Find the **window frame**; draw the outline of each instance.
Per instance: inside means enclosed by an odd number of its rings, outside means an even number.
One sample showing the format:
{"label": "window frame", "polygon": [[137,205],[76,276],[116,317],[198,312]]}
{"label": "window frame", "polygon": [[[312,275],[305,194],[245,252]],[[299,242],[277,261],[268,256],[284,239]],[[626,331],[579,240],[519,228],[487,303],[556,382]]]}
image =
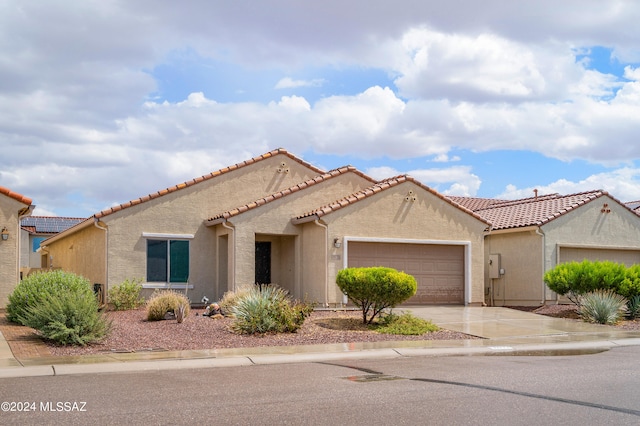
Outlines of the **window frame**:
{"label": "window frame", "polygon": [[[191,241],[194,237],[194,234],[177,234],[153,233],[143,232],[142,236],[145,240],[145,257],[146,261],[145,270],[145,282],[141,284],[143,288],[160,289],[172,288],[177,289],[192,289],[193,285],[189,284],[189,276],[191,272]],[[161,241],[166,243],[166,256],[164,260],[166,264],[166,281],[153,281],[149,280],[149,241]],[[172,281],[171,271],[172,259],[172,242],[187,242],[186,250],[187,254],[186,265],[181,265],[182,267],[186,266],[186,281]],[[173,257],[180,254],[174,252]]]}

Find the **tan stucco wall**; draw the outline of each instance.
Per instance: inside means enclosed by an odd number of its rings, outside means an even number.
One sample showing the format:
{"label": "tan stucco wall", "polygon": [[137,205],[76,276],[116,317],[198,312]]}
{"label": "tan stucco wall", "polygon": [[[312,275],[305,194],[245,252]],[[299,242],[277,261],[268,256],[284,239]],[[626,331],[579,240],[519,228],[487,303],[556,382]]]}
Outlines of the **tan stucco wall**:
{"label": "tan stucco wall", "polygon": [[[324,303],[325,295],[325,274],[324,251],[317,253],[320,257],[316,256],[310,257],[307,251],[319,242],[315,238],[321,238],[321,244],[324,248],[323,237],[319,237],[316,230],[307,231],[305,227],[294,225],[291,219],[327,203],[344,197],[371,185],[370,181],[355,173],[349,172],[318,183],[312,186],[229,219],[227,226],[234,226],[235,250],[235,273],[237,286],[254,282],[255,274],[255,241],[272,241],[272,281],[289,290],[295,298]],[[217,225],[218,232],[228,232],[221,225]]]}
{"label": "tan stucco wall", "polygon": [[[488,225],[409,181],[322,217],[329,229],[328,241],[330,242],[328,254],[329,262],[328,275],[330,303],[341,303],[344,299],[335,282],[337,271],[345,267],[345,245],[336,250],[332,243],[335,238],[342,240],[349,237],[396,240],[469,243],[470,249],[470,264],[465,266],[470,274],[470,294],[465,294],[465,300],[470,304],[479,305],[483,304],[483,263],[484,259],[483,232]],[[416,194],[417,199],[413,202],[407,202],[405,198],[410,190]]]}
{"label": "tan stucco wall", "polygon": [[105,231],[94,226],[91,220],[80,230],[74,234],[72,238],[65,239],[56,244],[50,245],[46,245],[44,249],[49,258],[49,267],[58,268],[73,272],[86,278],[92,283],[96,283],[105,284],[106,278],[105,254],[106,250],[105,245],[106,236]]}
{"label": "tan stucco wall", "polygon": [[[105,216],[102,220],[107,227],[108,266],[107,281],[108,286],[118,285],[126,279],[146,278],[146,241],[142,233],[181,234],[191,234],[195,237],[190,240],[190,271],[188,297],[194,302],[199,302],[204,294],[212,300],[222,295],[226,288],[219,288],[218,265],[216,261],[216,249],[219,243],[215,230],[204,226],[203,221],[219,213],[232,209],[311,178],[317,173],[287,156],[280,154],[238,168],[213,178]],[[93,270],[99,266],[84,267],[68,258],[54,260],[55,266],[73,270],[85,268]],[[69,246],[77,236],[73,233],[51,244],[51,250],[64,250],[64,246]],[[86,260],[94,264],[104,263],[104,257]],[[284,162],[287,173],[278,172]],[[146,297],[154,290],[145,290]]]}
{"label": "tan stucco wall", "polygon": [[[544,273],[558,264],[558,248],[564,246],[616,249],[640,250],[640,218],[635,214],[609,197],[605,196],[566,213],[538,228],[534,227],[525,231],[513,230],[506,233],[502,231],[492,233],[486,237],[485,256],[486,263],[490,254],[501,254],[502,267],[506,274],[501,278],[490,281],[488,268],[485,272],[485,288],[493,288],[493,300],[497,306],[508,305],[537,305],[557,302],[556,294],[547,288],[543,281]],[[600,212],[606,202],[609,213]]]}
{"label": "tan stucco wall", "polygon": [[[543,237],[537,234],[534,230],[518,232],[489,234],[485,239],[485,292],[487,305],[500,306],[536,306],[541,304],[544,297],[545,286],[542,279],[543,271],[542,267],[543,247]],[[506,272],[499,278],[491,279],[489,272],[489,256],[493,254],[500,254],[500,267]]]}
{"label": "tan stucco wall", "polygon": [[9,233],[9,237],[7,241],[0,240],[0,309],[5,307],[9,296],[19,281],[19,256],[20,244],[19,221],[18,212],[26,206],[4,195],[0,195],[0,230],[5,226]]}
{"label": "tan stucco wall", "polygon": [[[617,248],[636,249],[640,250],[640,217],[625,207],[617,203],[609,197],[603,196],[542,226],[541,230],[545,235],[545,270],[551,269],[558,264],[558,246],[569,245],[597,248],[613,249]],[[555,293],[546,288],[546,300],[556,301]],[[605,203],[610,212],[606,213],[601,212]]]}

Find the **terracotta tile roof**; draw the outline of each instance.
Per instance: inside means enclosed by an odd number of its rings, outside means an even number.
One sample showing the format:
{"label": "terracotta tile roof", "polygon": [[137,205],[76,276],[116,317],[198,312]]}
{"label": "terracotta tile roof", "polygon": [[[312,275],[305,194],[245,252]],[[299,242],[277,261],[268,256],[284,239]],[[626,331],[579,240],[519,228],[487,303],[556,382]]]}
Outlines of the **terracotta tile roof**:
{"label": "terracotta tile roof", "polygon": [[376,182],[375,180],[361,172],[352,166],[346,166],[332,170],[301,183],[250,203],[234,209],[216,215],[210,218],[206,221],[208,225],[214,225],[245,212],[261,206],[278,199],[285,197],[289,195],[308,188],[337,176],[347,173],[354,173],[372,182]]}
{"label": "terracotta tile roof", "polygon": [[638,214],[640,214],[640,200],[638,200],[634,201],[627,202],[624,204]]}
{"label": "terracotta tile roof", "polygon": [[0,194],[3,194],[28,206],[32,205],[32,199],[12,191],[7,188],[0,186]]}
{"label": "terracotta tile roof", "polygon": [[66,230],[87,219],[85,218],[53,217],[39,216],[29,216],[21,219],[21,228],[31,233],[55,234]]}
{"label": "terracotta tile roof", "polygon": [[477,213],[491,223],[494,230],[516,228],[531,226],[539,226],[549,222],[579,207],[605,195],[610,197],[619,202],[605,191],[601,190],[590,191],[562,196],[557,194],[529,198],[499,203],[483,209],[476,210]]}
{"label": "terracotta tile roof", "polygon": [[309,222],[320,218],[323,216],[353,204],[364,199],[375,195],[381,192],[405,182],[411,182],[446,202],[483,222],[488,223],[485,219],[463,206],[454,202],[450,199],[423,184],[412,177],[407,175],[401,175],[378,182],[374,185],[357,192],[349,196],[326,205],[297,217],[292,220],[295,224]]}
{"label": "terracotta tile roof", "polygon": [[450,199],[456,203],[472,211],[486,208],[499,203],[506,202],[507,200],[494,199],[488,198],[465,197],[459,196],[446,196]]}
{"label": "terracotta tile roof", "polygon": [[108,215],[132,206],[140,204],[145,202],[196,184],[219,176],[277,155],[282,154],[320,174],[325,172],[289,153],[284,148],[279,148],[262,155],[222,169],[177,185],[169,188],[164,189],[154,193],[102,211],[93,216],[96,218],[101,218]]}

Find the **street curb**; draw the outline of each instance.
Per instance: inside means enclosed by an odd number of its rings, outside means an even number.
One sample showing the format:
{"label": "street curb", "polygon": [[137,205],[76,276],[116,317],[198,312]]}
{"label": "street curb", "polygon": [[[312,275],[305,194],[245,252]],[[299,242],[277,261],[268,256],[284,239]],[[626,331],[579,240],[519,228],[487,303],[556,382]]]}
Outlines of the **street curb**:
{"label": "street curb", "polygon": [[0,379],[5,378],[71,375],[86,374],[100,374],[188,369],[254,366],[293,363],[306,363],[344,360],[385,359],[409,357],[468,356],[512,356],[525,355],[529,356],[550,355],[574,355],[606,351],[617,347],[640,346],[640,338],[627,339],[579,342],[470,347],[428,348],[396,348],[374,349],[344,352],[289,354],[269,354],[211,358],[181,359],[174,359],[77,364],[58,364],[34,366],[0,368]]}

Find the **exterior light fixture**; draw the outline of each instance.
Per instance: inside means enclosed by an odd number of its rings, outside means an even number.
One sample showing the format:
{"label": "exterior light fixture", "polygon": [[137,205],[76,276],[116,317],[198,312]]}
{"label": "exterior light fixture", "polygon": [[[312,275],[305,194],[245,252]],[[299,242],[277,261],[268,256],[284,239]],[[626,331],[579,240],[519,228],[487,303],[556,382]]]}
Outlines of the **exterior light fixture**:
{"label": "exterior light fixture", "polygon": [[341,246],[341,242],[339,238],[335,238],[333,242],[334,247],[336,248],[340,248]]}
{"label": "exterior light fixture", "polygon": [[9,233],[5,225],[0,233],[2,240],[3,241],[4,241],[8,240],[9,237]]}

